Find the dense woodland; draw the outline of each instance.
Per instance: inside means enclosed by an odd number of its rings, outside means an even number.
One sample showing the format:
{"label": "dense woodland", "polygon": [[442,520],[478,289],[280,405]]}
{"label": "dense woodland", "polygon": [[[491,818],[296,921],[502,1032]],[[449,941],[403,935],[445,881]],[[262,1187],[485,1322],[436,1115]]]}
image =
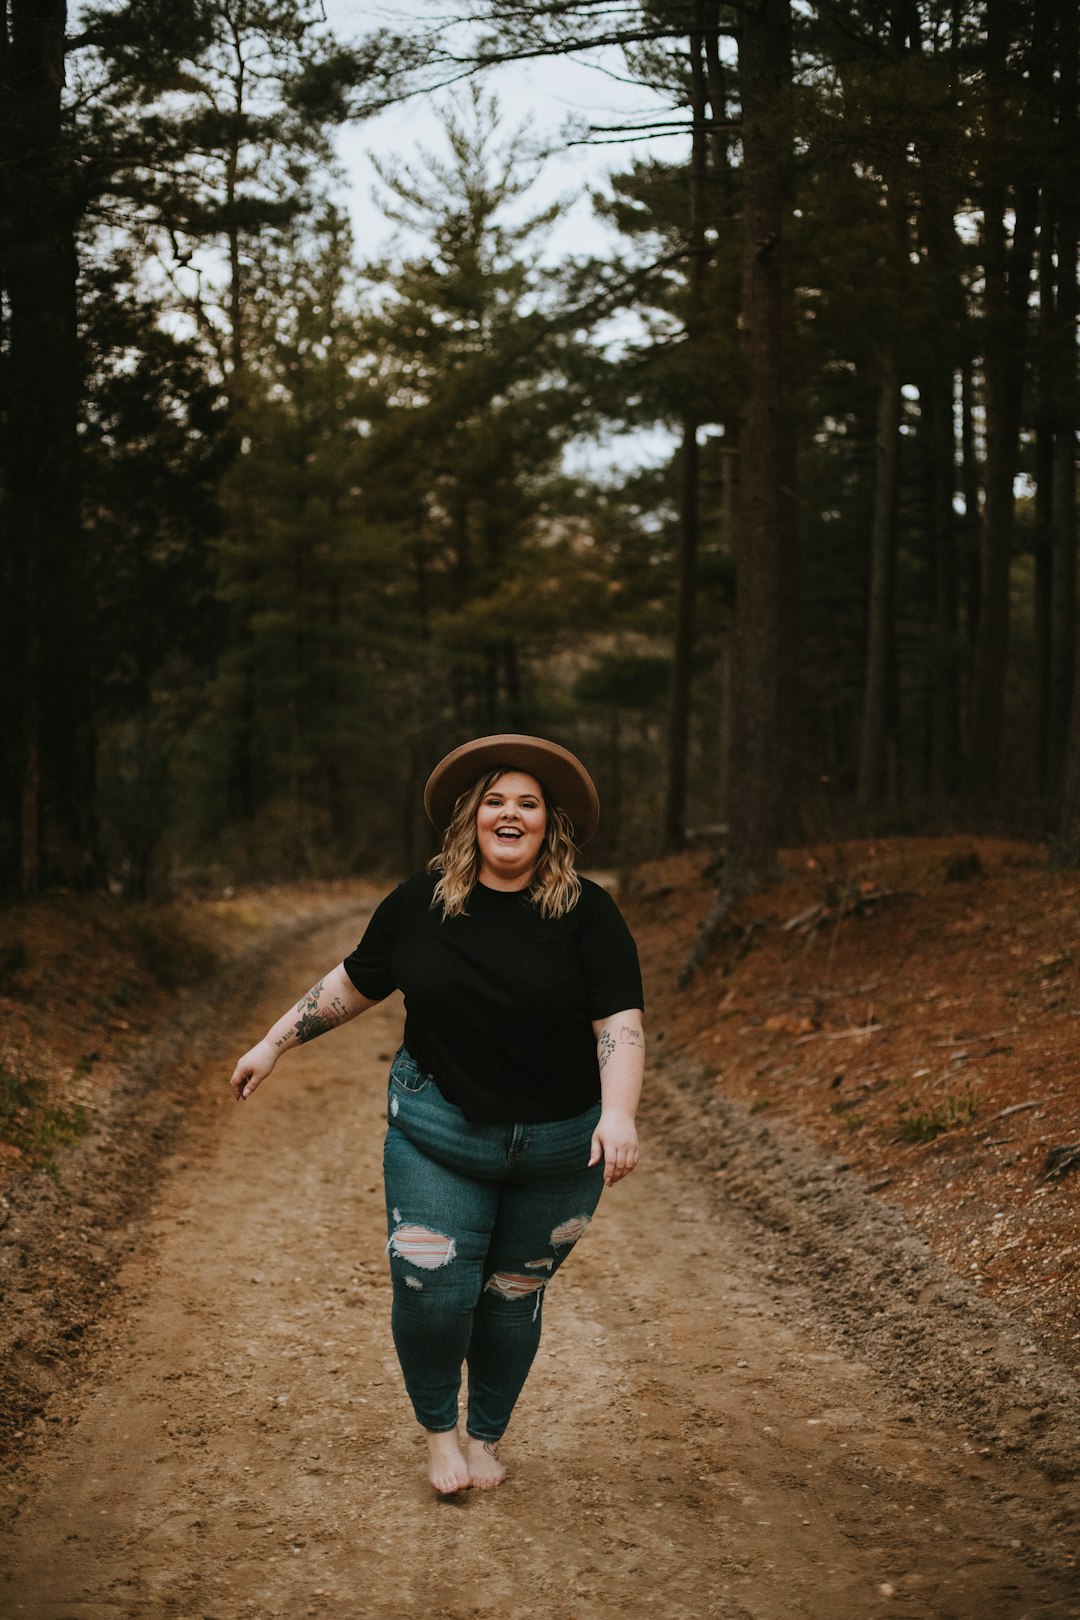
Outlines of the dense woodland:
{"label": "dense woodland", "polygon": [[[1077,700],[1077,8],[1074,0],[746,0],[490,0],[360,39],[335,38],[313,0],[97,0],[5,0],[0,45],[0,400],[2,440],[0,893],[108,883],[135,897],[174,886],[406,866],[430,853],[418,790],[440,752],[470,735],[503,729],[547,732],[580,751],[596,771],[605,810],[595,857],[624,862],[726,827],[725,894],[761,879],[784,840],[947,827],[1011,827],[1050,834],[1061,863],[1080,863],[1080,704]],[[610,253],[552,263],[543,250],[551,213],[529,205],[537,142],[498,110],[502,63],[583,52],[647,91],[648,112],[616,128],[575,120],[564,138],[607,146],[612,177],[594,201],[610,225]],[[400,98],[437,96],[445,110],[443,150],[386,166],[382,189],[410,247],[381,264],[351,236],[332,155],[335,130]],[[584,479],[567,450],[638,429],[671,453]]]}

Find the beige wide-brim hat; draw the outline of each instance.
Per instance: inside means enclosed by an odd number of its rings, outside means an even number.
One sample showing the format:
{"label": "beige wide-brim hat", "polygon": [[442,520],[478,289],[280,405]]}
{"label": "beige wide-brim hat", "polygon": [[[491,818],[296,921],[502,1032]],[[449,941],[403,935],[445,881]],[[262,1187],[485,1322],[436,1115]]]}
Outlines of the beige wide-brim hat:
{"label": "beige wide-brim hat", "polygon": [[573,753],[558,744],[542,738],[520,734],[499,734],[471,740],[447,754],[432,771],[424,790],[424,808],[430,820],[441,833],[449,824],[457,798],[489,770],[499,767],[521,770],[535,777],[542,784],[552,802],[572,820],[576,843],[583,844],[595,831],[599,817],[599,797],[589,773]]}

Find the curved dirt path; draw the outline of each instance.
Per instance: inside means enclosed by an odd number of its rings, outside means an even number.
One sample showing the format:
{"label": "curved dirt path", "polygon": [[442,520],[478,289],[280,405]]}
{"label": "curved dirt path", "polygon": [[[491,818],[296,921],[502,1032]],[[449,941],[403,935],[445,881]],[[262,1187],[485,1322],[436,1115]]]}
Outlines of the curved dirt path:
{"label": "curved dirt path", "polygon": [[0,1537],[0,1614],[37,1620],[223,1620],[300,1615],[448,1620],[605,1620],[646,1614],[664,1620],[869,1620],[895,1614],[934,1620],[1080,1616],[1074,1570],[1076,1490],[901,1404],[892,1380],[831,1340],[806,1288],[722,1195],[723,1176],[666,1144],[673,1110],[686,1117],[686,1094],[660,1078],[647,1115],[644,1167],[604,1199],[595,1226],[551,1290],[540,1357],[504,1449],[512,1474],[502,1490],[437,1501],[424,1482],[422,1444],[408,1412],[390,1341],[380,1173],[386,1066],[400,1033],[400,1009],[390,1004],[290,1057],[250,1103],[235,1108],[224,1087],[234,1056],[353,941],[361,919],[322,930],[285,954],[256,1006],[220,1035],[220,1066],[206,1072],[183,1150],[170,1164],[127,1267],[93,1364],[50,1445],[30,1465],[29,1493],[13,1528]]}

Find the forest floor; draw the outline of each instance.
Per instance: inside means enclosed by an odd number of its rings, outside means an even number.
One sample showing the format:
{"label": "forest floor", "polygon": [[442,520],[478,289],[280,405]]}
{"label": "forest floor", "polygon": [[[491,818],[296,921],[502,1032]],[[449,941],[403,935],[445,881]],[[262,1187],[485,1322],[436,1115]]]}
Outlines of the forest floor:
{"label": "forest floor", "polygon": [[396,1002],[298,1053],[241,1109],[224,1088],[236,1054],[356,940],[375,892],[361,885],[263,894],[140,916],[58,897],[14,914],[0,950],[0,1130],[9,1138],[0,1211],[0,1396],[4,1407],[0,1613],[29,1620],[236,1620],[240,1616],[596,1620],[646,1613],[667,1620],[873,1620],[895,1613],[931,1620],[1080,1618],[1080,1393],[1076,1381],[1080,1174],[1042,1180],[1047,1153],[1080,1140],[1075,1104],[1077,880],[1049,874],[1040,849],[1000,841],[902,841],[787,856],[788,878],[743,908],[703,971],[681,992],[675,978],[710,894],[700,854],[640,869],[622,898],[643,949],[652,1055],[640,1170],[604,1198],[595,1226],[551,1290],[541,1354],[504,1449],[511,1476],[499,1491],[433,1498],[390,1344],[380,1165],[386,1065],[401,1033]]}
{"label": "forest floor", "polygon": [[850,843],[787,853],[784,880],[740,907],[703,971],[681,992],[676,981],[712,892],[701,853],[653,864],[638,873],[627,902],[651,977],[653,1038],[698,1061],[711,1086],[761,1119],[788,1121],[807,1130],[837,1168],[900,1209],[954,1271],[1025,1324],[1033,1343],[1078,1369],[1080,1355],[1080,876],[1049,871],[1045,847],[1016,841],[951,838]]}

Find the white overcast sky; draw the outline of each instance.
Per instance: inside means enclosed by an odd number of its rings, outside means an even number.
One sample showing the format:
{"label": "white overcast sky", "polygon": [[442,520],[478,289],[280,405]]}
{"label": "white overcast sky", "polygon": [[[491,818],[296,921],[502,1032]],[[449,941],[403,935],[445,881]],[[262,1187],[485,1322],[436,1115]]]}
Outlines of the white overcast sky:
{"label": "white overcast sky", "polygon": [[[538,60],[499,67],[486,77],[486,90],[496,96],[508,127],[528,122],[531,134],[557,147],[559,132],[572,115],[602,126],[655,115],[659,102],[646,91],[618,80],[623,68],[621,53],[611,50],[588,61],[575,58]],[[382,215],[374,196],[378,180],[370,158],[415,160],[420,147],[440,151],[440,107],[446,106],[447,92],[415,98],[340,133],[337,147],[346,171],[349,204],[360,260],[376,258],[391,246],[396,228]],[[572,255],[601,254],[611,245],[613,233],[594,215],[588,189],[603,189],[609,172],[624,167],[654,143],[563,148],[548,160],[534,187],[519,205],[525,215],[565,197],[569,205],[548,238],[545,256],[550,262]],[[564,452],[564,466],[577,475],[605,480],[615,470],[656,463],[671,454],[674,442],[668,431],[660,427],[576,442]],[[445,12],[438,0],[426,6],[422,0],[387,0],[382,5],[356,0],[323,0],[328,22],[341,40],[355,39],[383,26],[401,28]],[[686,150],[688,139],[682,135],[656,142],[653,149],[676,157]],[[637,322],[629,317],[615,324],[615,336],[636,332]]]}
{"label": "white overcast sky", "polygon": [[[618,82],[623,66],[619,52],[611,51],[586,59],[564,58],[509,64],[488,74],[485,88],[496,96],[508,127],[528,122],[531,134],[558,146],[559,132],[572,115],[600,124],[614,124],[629,116],[647,114],[658,103],[639,87]],[[440,106],[445,107],[449,92],[415,98],[340,133],[337,146],[347,172],[350,208],[361,258],[376,256],[392,232],[372,195],[377,179],[369,155],[410,160],[421,146],[440,149]],[[602,251],[609,236],[595,217],[587,194],[590,187],[603,187],[606,175],[645,149],[637,145],[564,148],[551,158],[522,207],[528,213],[564,197],[569,204],[548,245],[547,257]],[[438,4],[392,0],[377,5],[358,0],[323,0],[327,19],[339,39],[358,38],[382,26],[405,29],[412,20],[419,26],[444,9]],[[681,137],[664,141],[661,150],[678,151]]]}

